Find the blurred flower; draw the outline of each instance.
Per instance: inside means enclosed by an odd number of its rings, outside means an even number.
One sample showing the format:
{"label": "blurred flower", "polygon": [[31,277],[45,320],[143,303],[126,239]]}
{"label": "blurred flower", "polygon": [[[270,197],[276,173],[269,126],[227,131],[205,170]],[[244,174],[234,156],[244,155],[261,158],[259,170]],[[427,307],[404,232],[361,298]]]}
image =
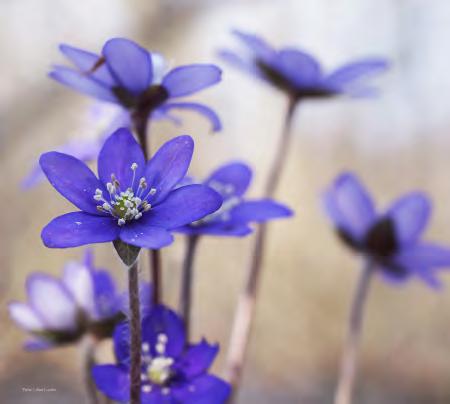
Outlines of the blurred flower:
{"label": "blurred flower", "polygon": [[376,92],[373,88],[361,85],[361,80],[368,76],[387,70],[388,64],[385,59],[375,58],[368,58],[348,64],[328,74],[324,73],[318,61],[305,52],[291,48],[284,48],[277,50],[271,47],[260,37],[239,31],[233,31],[234,35],[245,45],[247,51],[240,55],[227,50],[222,50],[219,55],[229,63],[273,85],[286,93],[293,99],[297,101],[304,98],[328,97],[343,93],[353,96],[361,96],[370,95]]}
{"label": "blurred flower", "polygon": [[[142,322],[142,347],[141,402],[150,404],[179,403],[193,404],[197,403],[220,404],[225,402],[230,392],[230,388],[228,384],[207,372],[219,351],[218,345],[211,345],[204,340],[196,344],[187,344],[183,323],[176,313],[162,306],[156,306]],[[121,402],[129,402],[130,386],[129,369],[130,363],[129,342],[130,338],[128,323],[123,323],[116,327],[114,335],[114,346],[118,365],[98,365],[93,368],[93,377],[98,389],[111,399]]]}
{"label": "blurred flower", "polygon": [[107,139],[100,152],[98,159],[98,168],[99,180],[83,162],[71,156],[57,152],[46,153],[41,156],[40,163],[45,174],[57,191],[81,210],[60,216],[51,221],[42,231],[42,238],[46,247],[57,248],[73,247],[91,243],[109,242],[120,239],[127,244],[139,247],[158,249],[170,244],[173,240],[170,230],[202,218],[218,209],[222,201],[220,196],[208,187],[200,185],[191,185],[172,190],[184,176],[190,163],[193,151],[193,139],[188,136],[179,136],[164,144],[150,160],[146,162],[141,148],[127,128],[118,130]]}
{"label": "blurred flower", "polygon": [[215,84],[221,80],[221,71],[217,66],[210,64],[194,64],[177,67],[165,74],[166,64],[161,55],[149,52],[132,41],[122,38],[114,38],[107,41],[99,55],[66,45],[61,45],[60,50],[64,55],[74,66],[73,68],[62,66],[55,66],[50,73],[50,77],[71,88],[100,100],[117,104],[131,111],[144,110],[157,115],[169,116],[171,111],[183,109],[192,110],[203,115],[211,122],[214,131],[221,130],[221,123],[216,113],[208,107],[202,104],[191,102],[170,102],[174,99],[188,96]]}
{"label": "blurred flower", "polygon": [[32,350],[49,348],[58,345],[72,343],[78,340],[84,335],[89,333],[99,339],[111,337],[115,326],[118,322],[123,320],[121,297],[117,292],[114,282],[107,271],[95,268],[92,261],[92,254],[88,249],[82,262],[68,262],[64,268],[61,280],[43,273],[35,273],[29,276],[26,284],[28,303],[10,302],[9,307],[9,314],[15,323],[34,337],[26,343],[25,348]]}
{"label": "blurred flower", "polygon": [[417,276],[432,287],[439,287],[440,283],[436,276],[435,270],[439,268],[450,267],[450,249],[434,244],[421,241],[420,238],[428,223],[431,211],[430,201],[424,194],[416,192],[405,195],[396,201],[383,213],[377,215],[372,199],[356,177],[348,172],[339,176],[324,194],[323,198],[326,212],[336,228],[341,238],[349,247],[366,256],[375,264],[387,280],[401,282],[413,275]]}
{"label": "blurred flower", "polygon": [[[252,222],[264,222],[274,219],[291,216],[292,212],[289,208],[270,199],[248,200],[244,200],[244,195],[251,181],[252,173],[250,167],[242,163],[231,163],[222,166],[212,173],[210,177],[206,179],[203,184],[210,187],[219,193],[223,199],[223,203],[220,209],[201,219],[176,230],[189,235],[243,236],[247,235],[254,230],[248,225]],[[194,182],[192,179],[186,181]],[[182,184],[187,184],[185,180]]]}

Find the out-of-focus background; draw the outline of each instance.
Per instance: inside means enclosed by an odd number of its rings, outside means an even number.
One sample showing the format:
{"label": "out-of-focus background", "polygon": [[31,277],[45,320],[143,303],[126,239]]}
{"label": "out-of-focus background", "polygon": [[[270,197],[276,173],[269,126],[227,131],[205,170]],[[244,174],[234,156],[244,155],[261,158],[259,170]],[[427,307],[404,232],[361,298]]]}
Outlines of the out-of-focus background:
{"label": "out-of-focus background", "polygon": [[[73,0],[1,0],[0,5],[0,170],[2,174],[0,238],[0,403],[79,403],[84,401],[76,348],[65,348],[43,353],[26,353],[20,348],[25,335],[10,322],[6,307],[8,300],[25,298],[24,280],[35,269],[58,275],[66,259],[80,257],[83,249],[49,250],[42,245],[39,231],[51,218],[71,208],[46,182],[26,192],[19,185],[40,154],[77,137],[94,136],[106,122],[89,123],[90,100],[47,79],[50,64],[63,61],[56,48],[61,41],[97,51],[110,36],[125,36],[164,54],[173,65],[195,62],[220,62],[215,55],[219,47],[236,46],[229,29],[238,28],[261,34],[276,46],[293,45],[316,54],[327,70],[362,56],[383,55],[392,61],[392,70],[377,81],[382,96],[368,100],[339,98],[302,104],[294,121],[295,138],[277,198],[295,208],[296,218],[272,224],[254,332],[239,403],[330,404],[335,381],[349,303],[360,264],[336,239],[321,210],[318,194],[343,169],[355,170],[369,186],[382,207],[405,190],[422,189],[430,194],[435,204],[429,238],[450,243],[450,101],[450,43],[450,3],[446,0],[240,0],[99,0],[84,2]],[[450,290],[434,293],[416,281],[401,289],[393,288],[377,279],[370,295],[361,355],[361,367],[356,404],[450,404]],[[151,125],[151,142],[155,147],[178,133],[190,133],[197,143],[191,174],[201,176],[228,159],[245,159],[255,168],[255,179],[250,195],[259,196],[286,107],[284,97],[273,89],[224,65],[223,83],[195,97],[220,111],[225,131],[211,136],[207,122],[185,112],[183,128],[162,121]],[[221,373],[235,301],[249,258],[252,236],[245,239],[204,239],[200,245],[195,290],[195,336],[220,341],[223,350],[215,370]],[[180,238],[163,252],[166,298],[176,304],[184,240]],[[95,246],[97,264],[110,268],[122,286],[126,276],[110,245]],[[22,386],[57,388],[53,393],[23,393]],[[441,275],[450,289],[450,273]],[[106,358],[110,347],[103,347]]]}

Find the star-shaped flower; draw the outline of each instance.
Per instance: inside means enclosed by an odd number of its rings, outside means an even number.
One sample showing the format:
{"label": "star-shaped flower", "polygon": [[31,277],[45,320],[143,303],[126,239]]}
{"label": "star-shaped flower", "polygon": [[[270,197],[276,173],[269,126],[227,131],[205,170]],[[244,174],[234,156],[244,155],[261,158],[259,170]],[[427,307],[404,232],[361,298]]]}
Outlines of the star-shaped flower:
{"label": "star-shaped flower", "polygon": [[166,64],[162,56],[157,53],[151,53],[134,42],[124,38],[114,38],[107,41],[103,47],[100,55],[67,45],[61,45],[60,50],[74,67],[55,66],[50,73],[50,77],[71,88],[100,100],[118,104],[130,111],[143,110],[156,115],[169,115],[171,110],[192,110],[205,116],[211,123],[214,131],[221,130],[221,123],[216,113],[205,105],[193,102],[177,101],[179,98],[191,95],[217,83],[221,80],[221,71],[217,66],[210,64],[195,64],[180,66],[173,69],[166,73]]}
{"label": "star-shaped flower", "polygon": [[337,178],[324,194],[323,198],[326,212],[333,223],[342,239],[348,246],[369,258],[387,279],[396,282],[401,282],[413,276],[417,276],[432,287],[438,287],[440,283],[436,276],[436,269],[450,267],[450,249],[433,243],[424,242],[420,238],[428,223],[431,212],[431,205],[429,200],[424,194],[417,192],[410,193],[397,200],[384,213],[377,213],[372,199],[356,177],[349,173],[344,173]]}
{"label": "star-shaped flower", "polygon": [[288,217],[292,215],[292,211],[287,207],[270,199],[245,200],[244,196],[250,184],[252,176],[252,172],[249,166],[240,162],[235,162],[221,166],[210,175],[202,184],[212,188],[222,196],[223,202],[221,208],[204,218],[176,230],[189,235],[241,236],[245,236],[254,230],[248,225],[253,222],[263,222],[284,217]]}
{"label": "star-shaped flower", "polygon": [[28,299],[28,303],[13,302],[9,303],[9,314],[17,325],[34,337],[24,346],[29,350],[44,349],[59,345],[75,342],[88,332],[98,338],[111,337],[116,324],[124,319],[122,312],[124,299],[117,291],[113,280],[107,271],[94,268],[91,251],[87,251],[82,262],[68,262],[64,268],[62,279],[41,273],[35,273],[29,276],[26,284]]}
{"label": "star-shaped flower", "polygon": [[367,76],[382,72],[388,67],[387,60],[378,58],[368,58],[345,65],[328,74],[324,73],[318,61],[307,53],[293,48],[283,48],[279,50],[274,49],[258,36],[238,31],[232,31],[247,49],[244,53],[238,54],[228,50],[224,50],[220,52],[221,57],[231,64],[269,83],[285,92],[293,99],[298,100],[306,98],[328,97],[343,93],[355,96],[371,95],[375,89],[362,85],[361,81]]}
{"label": "star-shaped flower", "polygon": [[[207,373],[219,350],[218,345],[211,345],[204,340],[196,344],[189,344],[186,340],[183,322],[174,312],[163,306],[156,306],[142,322],[142,362],[141,385],[141,404],[163,404],[167,403],[188,404],[219,404],[224,403],[230,393],[230,386],[219,378]],[[128,402],[130,393],[130,387],[129,368],[130,364],[129,341],[129,328],[127,323],[123,323],[116,328],[114,335],[114,346],[117,361],[117,365],[99,365],[93,368],[93,376],[98,389],[111,399],[121,402]]]}
{"label": "star-shaped flower", "polygon": [[44,153],[40,159],[42,169],[54,188],[81,210],[60,216],[51,221],[42,231],[42,238],[45,245],[52,248],[74,247],[86,244],[108,242],[119,240],[129,245],[153,249],[158,249],[170,244],[173,240],[170,230],[200,219],[220,208],[222,198],[214,190],[202,185],[191,185],[174,189],[185,174],[189,166],[193,151],[193,139],[188,136],[179,136],[165,143],[147,163],[141,148],[128,129],[119,129],[107,139],[100,152],[98,159],[98,179],[94,174],[83,162],[71,156],[57,152]]}

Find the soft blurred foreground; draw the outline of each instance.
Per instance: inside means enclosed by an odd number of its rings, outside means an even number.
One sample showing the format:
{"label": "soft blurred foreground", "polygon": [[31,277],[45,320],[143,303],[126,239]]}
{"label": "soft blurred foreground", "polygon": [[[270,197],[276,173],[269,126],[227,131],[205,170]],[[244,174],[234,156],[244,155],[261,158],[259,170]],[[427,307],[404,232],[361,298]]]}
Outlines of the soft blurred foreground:
{"label": "soft blurred foreground", "polygon": [[[234,27],[259,33],[276,45],[294,45],[314,53],[328,69],[361,56],[380,55],[392,60],[392,70],[378,81],[381,97],[363,100],[335,99],[324,102],[308,102],[300,107],[294,124],[295,139],[277,198],[296,210],[296,218],[272,224],[256,321],[240,403],[331,403],[349,303],[361,262],[340,245],[324,217],[319,201],[320,192],[342,169],[357,171],[382,205],[411,189],[422,189],[431,195],[435,206],[429,238],[450,243],[450,191],[448,151],[450,147],[450,106],[446,98],[450,88],[450,54],[446,40],[450,34],[450,4],[446,1],[343,0],[227,1],[149,1],[101,0],[85,3],[69,0],[59,2],[22,0],[1,2],[0,50],[4,56],[0,68],[0,167],[4,175],[1,197],[4,204],[0,234],[0,287],[2,336],[0,344],[0,402],[5,403],[80,403],[84,400],[76,348],[66,348],[43,353],[25,353],[21,347],[24,336],[7,317],[7,301],[24,298],[24,280],[35,269],[58,275],[66,259],[81,257],[82,249],[48,250],[41,244],[40,230],[53,216],[68,211],[69,206],[46,182],[27,192],[19,186],[41,152],[51,150],[74,137],[94,136],[103,123],[94,127],[85,120],[93,103],[45,78],[50,65],[61,60],[56,47],[61,41],[97,51],[108,37],[125,36],[165,55],[174,64],[215,61],[218,47],[235,44],[228,31]],[[370,294],[361,355],[361,373],[358,384],[358,404],[441,404],[450,402],[450,290],[435,293],[416,281],[399,290],[376,280]],[[229,159],[244,159],[254,167],[256,178],[250,194],[257,196],[262,186],[282,122],[286,102],[281,94],[224,65],[224,83],[197,97],[220,112],[225,131],[211,136],[207,122],[185,113],[182,129],[164,121],[151,124],[151,140],[153,148],[181,132],[191,134],[197,143],[191,173],[200,177]],[[245,239],[203,239],[200,244],[195,289],[194,336],[220,341],[223,350],[215,370],[221,373],[234,307],[250,255],[252,236]],[[173,246],[163,251],[165,296],[170,304],[176,304],[184,240],[180,237]],[[111,270],[123,286],[126,275],[110,244],[95,246],[96,263]],[[103,344],[101,358],[106,362],[111,356],[109,344]],[[450,288],[450,274],[441,275]],[[25,391],[37,387],[56,391]]]}

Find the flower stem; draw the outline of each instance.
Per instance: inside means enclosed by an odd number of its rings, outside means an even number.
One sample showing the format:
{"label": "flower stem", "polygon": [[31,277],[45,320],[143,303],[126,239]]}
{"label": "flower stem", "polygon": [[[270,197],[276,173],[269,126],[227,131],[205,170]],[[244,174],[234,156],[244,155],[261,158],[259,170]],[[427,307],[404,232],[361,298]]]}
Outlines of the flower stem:
{"label": "flower stem", "polygon": [[192,288],[194,272],[194,260],[197,244],[198,246],[199,236],[193,235],[195,236],[187,236],[187,247],[183,266],[181,290],[179,306],[179,310],[184,320],[187,340],[189,340],[191,328],[192,295]]}
{"label": "flower stem", "polygon": [[351,404],[353,388],[356,374],[356,362],[359,343],[361,336],[365,305],[367,300],[370,283],[374,271],[372,262],[368,260],[365,264],[355,291],[350,313],[348,328],[348,332],[344,348],[339,376],[334,403],[337,404]]}
{"label": "flower stem", "polygon": [[[267,225],[261,224],[256,233],[251,263],[248,270],[245,286],[239,298],[235,314],[230,340],[226,369],[225,371],[227,379],[233,387],[233,396],[229,401],[230,403],[234,402],[241,378],[252,327],[262,266],[267,234]],[[264,193],[265,197],[271,197],[274,195],[283,171],[287,153],[290,147],[292,136],[291,125],[298,100],[290,97],[289,101],[282,132],[274,160],[270,169]]]}
{"label": "flower stem", "polygon": [[161,255],[160,250],[150,250],[149,252],[150,256],[151,278],[153,286],[152,301],[154,305],[160,304],[162,300],[162,282],[161,259]]}
{"label": "flower stem", "polygon": [[130,315],[130,358],[131,362],[130,377],[130,404],[140,404],[141,380],[141,324],[140,313],[139,290],[138,268],[137,259],[129,268],[128,279]]}
{"label": "flower stem", "polygon": [[94,382],[92,376],[92,367],[96,364],[95,359],[95,340],[92,336],[87,336],[81,341],[80,348],[82,357],[83,367],[83,376],[85,388],[86,390],[87,400],[86,402],[90,404],[98,404],[97,390]]}
{"label": "flower stem", "polygon": [[[149,145],[147,133],[149,121],[151,114],[151,110],[146,108],[142,110],[136,110],[132,115],[132,120],[135,132],[140,143],[146,160],[148,160],[150,155]],[[159,304],[161,301],[162,290],[161,273],[161,259],[159,250],[151,250],[149,253],[149,258],[150,278],[153,284],[153,293],[152,295],[153,299],[152,304]]]}

